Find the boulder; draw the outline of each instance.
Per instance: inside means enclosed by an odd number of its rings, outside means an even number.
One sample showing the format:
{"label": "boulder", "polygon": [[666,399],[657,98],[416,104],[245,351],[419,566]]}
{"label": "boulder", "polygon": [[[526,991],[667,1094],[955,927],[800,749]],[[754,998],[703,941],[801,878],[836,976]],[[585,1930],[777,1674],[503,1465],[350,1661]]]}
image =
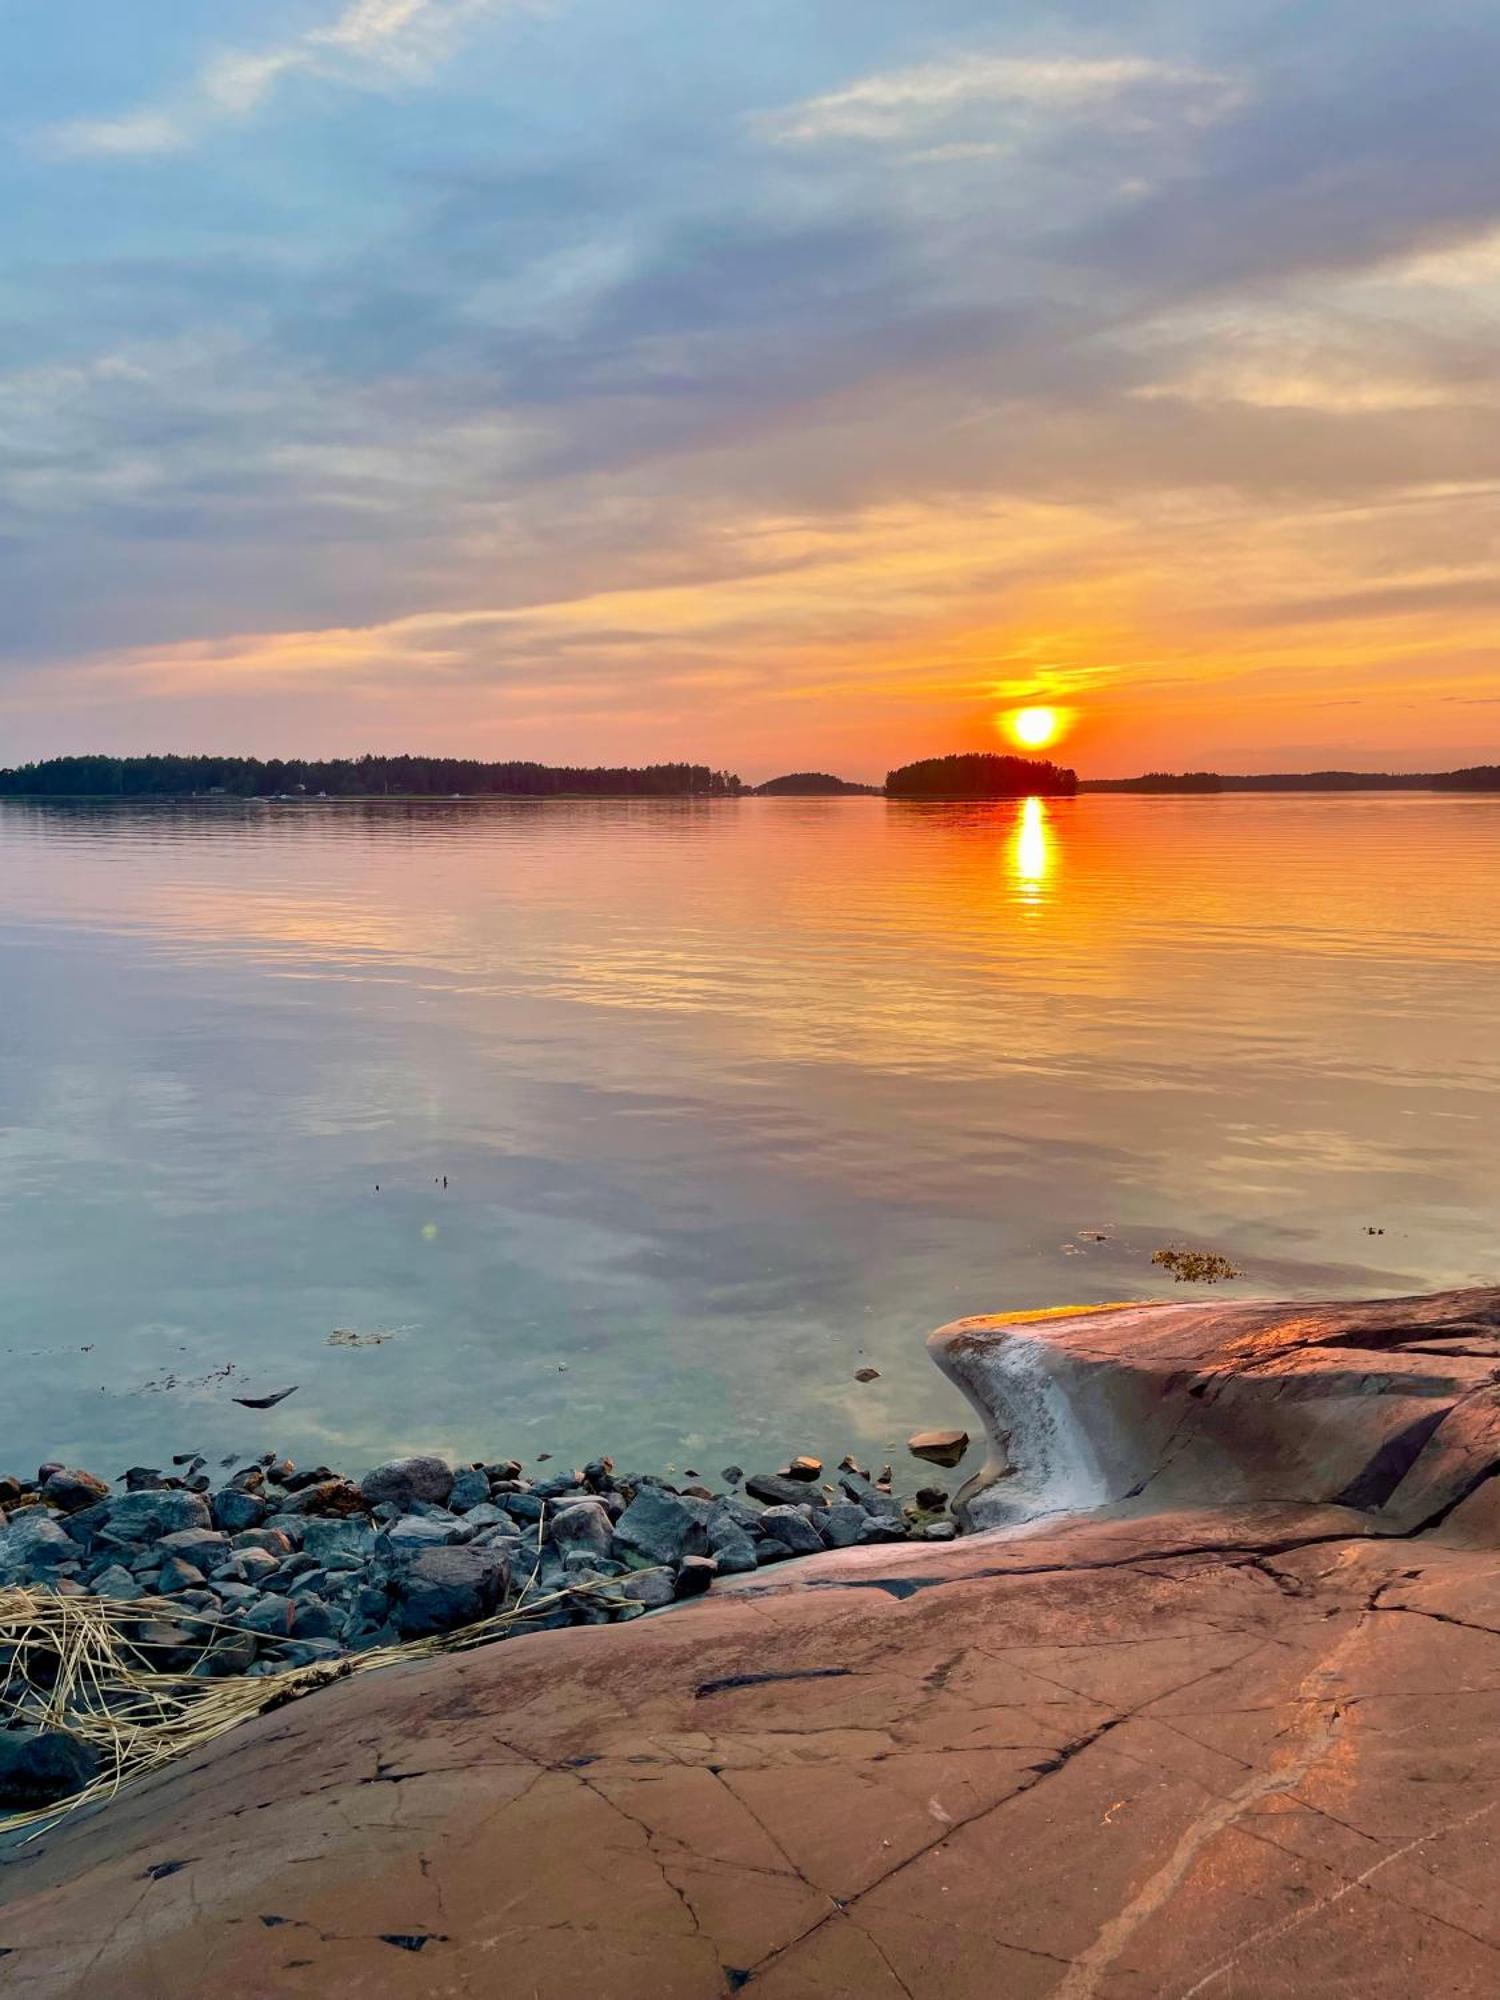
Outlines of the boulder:
{"label": "boulder", "polygon": [[566,1552],[580,1551],[599,1556],[606,1555],[611,1545],[612,1525],[608,1511],[596,1500],[580,1500],[559,1508],[550,1518],[549,1525],[553,1540],[559,1549]]}
{"label": "boulder", "polygon": [[340,1477],[335,1476],[317,1480],[299,1487],[280,1503],[277,1511],[280,1515],[335,1517],[367,1516],[370,1510],[368,1502],[361,1488]]}
{"label": "boulder", "polygon": [[259,1527],[266,1518],[267,1505],[257,1493],[232,1484],[210,1495],[210,1509],[214,1523],[219,1529],[231,1534]]}
{"label": "boulder", "polygon": [[705,1520],[708,1510],[704,1503],[688,1501],[655,1487],[642,1487],[615,1524],[611,1546],[614,1554],[638,1567],[657,1564],[678,1564],[688,1555],[707,1554],[709,1546]]}
{"label": "boulder", "polygon": [[846,1500],[832,1504],[822,1519],[822,1525],[829,1545],[836,1548],[847,1548],[859,1545],[866,1522],[876,1518],[853,1501]]}
{"label": "boulder", "polygon": [[396,1625],[404,1639],[452,1630],[481,1620],[497,1610],[509,1585],[509,1567],[496,1550],[455,1547],[426,1549],[416,1553],[394,1580]]}
{"label": "boulder", "polygon": [[710,1520],[707,1530],[711,1549],[721,1574],[748,1574],[757,1567],[756,1546],[749,1534],[727,1515],[721,1514]]}
{"label": "boulder", "polygon": [[969,1446],[969,1433],[960,1429],[933,1429],[916,1433],[909,1437],[907,1448],[912,1455],[926,1462],[949,1468],[956,1467],[962,1459]]}
{"label": "boulder", "polygon": [[114,1601],[127,1602],[136,1600],[145,1595],[144,1588],[128,1569],[119,1564],[113,1564],[94,1577],[91,1587],[94,1593],[101,1598]]}
{"label": "boulder", "polygon": [[752,1475],[745,1480],[745,1490],[751,1497],[761,1500],[770,1506],[802,1505],[811,1501],[817,1505],[817,1496],[810,1495],[803,1479],[761,1473]]}
{"label": "boulder", "polygon": [[199,1496],[182,1490],[164,1489],[141,1489],[117,1498],[109,1505],[106,1532],[114,1539],[133,1542],[155,1542],[172,1533],[190,1529],[207,1529],[212,1526],[209,1505]]}
{"label": "boulder", "polygon": [[623,1578],[619,1585],[619,1594],[628,1601],[641,1604],[648,1610],[662,1608],[675,1602],[675,1585],[672,1573],[667,1568],[655,1568]]}
{"label": "boulder", "polygon": [[45,1503],[65,1513],[74,1513],[108,1498],[111,1490],[109,1483],[84,1470],[60,1468],[51,1473],[41,1487],[41,1497]]}
{"label": "boulder", "polygon": [[819,1552],[825,1545],[812,1521],[799,1507],[776,1506],[767,1509],[762,1516],[762,1526],[767,1536],[782,1543],[795,1554],[810,1554]]}
{"label": "boulder", "polygon": [[779,1477],[805,1484],[814,1482],[820,1478],[823,1470],[822,1460],[812,1456],[803,1455],[793,1458],[788,1465],[782,1468]]}
{"label": "boulder", "polygon": [[689,1556],[683,1562],[676,1574],[674,1585],[674,1596],[680,1600],[700,1595],[708,1591],[718,1571],[718,1565],[713,1557]]}
{"label": "boulder", "polygon": [[361,1494],[371,1506],[388,1502],[405,1510],[416,1500],[441,1504],[447,1501],[454,1485],[454,1474],[444,1460],[434,1455],[416,1455],[387,1462],[370,1470],[360,1482]]}
{"label": "boulder", "polygon": [[163,1555],[174,1556],[195,1565],[206,1572],[227,1558],[229,1551],[229,1543],[226,1534],[204,1529],[186,1529],[163,1536],[157,1544]]}
{"label": "boulder", "polygon": [[314,1595],[294,1599],[291,1633],[296,1640],[327,1639],[337,1636],[341,1621],[325,1603]]}
{"label": "boulder", "polygon": [[100,1761],[95,1750],[77,1738],[58,1729],[0,1729],[0,1805],[21,1809],[58,1802],[85,1788],[100,1774]]}
{"label": "boulder", "polygon": [[446,1502],[454,1512],[467,1513],[473,1508],[489,1503],[489,1481],[482,1469],[468,1468],[456,1475]]}
{"label": "boulder", "polygon": [[479,1531],[494,1529],[509,1535],[520,1533],[519,1524],[501,1507],[489,1501],[468,1510],[463,1517],[466,1527]]}
{"label": "boulder", "polygon": [[203,1585],[206,1580],[205,1573],[189,1561],[170,1555],[161,1567],[156,1586],[159,1593],[165,1595],[174,1595]]}
{"label": "boulder", "polygon": [[899,1503],[888,1493],[883,1492],[862,1474],[854,1470],[840,1469],[839,1484],[848,1499],[870,1514],[882,1516],[899,1522],[901,1514]]}
{"label": "boulder", "polygon": [[305,1522],[303,1530],[303,1551],[322,1565],[340,1558],[367,1559],[376,1550],[377,1538],[374,1528],[364,1521],[346,1518],[311,1518]]}
{"label": "boulder", "polygon": [[1245,1301],[1129,1305],[958,1321],[929,1336],[929,1352],[981,1416],[989,1445],[987,1463],[953,1498],[953,1512],[966,1527],[1006,1526],[1128,1501],[1138,1511],[1274,1501],[1353,1507],[1405,1532],[1453,1505],[1500,1458],[1500,1414],[1487,1443],[1485,1410],[1500,1411],[1494,1380],[1500,1349],[1500,1287],[1411,1298],[1371,1299],[1348,1303]]}
{"label": "boulder", "polygon": [[391,1549],[412,1551],[458,1544],[464,1537],[464,1531],[453,1517],[437,1520],[408,1514],[394,1522],[384,1533]]}
{"label": "boulder", "polygon": [[265,1595],[247,1607],[236,1609],[234,1622],[254,1632],[278,1639],[290,1637],[295,1611],[290,1599],[273,1595]]}
{"label": "boulder", "polygon": [[0,1585],[24,1584],[38,1574],[55,1570],[59,1564],[80,1558],[83,1551],[47,1513],[39,1511],[14,1520],[0,1531]]}

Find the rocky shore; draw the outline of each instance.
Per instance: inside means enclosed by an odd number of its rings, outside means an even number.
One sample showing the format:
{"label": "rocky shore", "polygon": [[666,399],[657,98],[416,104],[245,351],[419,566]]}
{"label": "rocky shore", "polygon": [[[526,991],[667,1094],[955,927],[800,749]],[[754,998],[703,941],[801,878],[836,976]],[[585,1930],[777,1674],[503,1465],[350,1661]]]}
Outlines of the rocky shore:
{"label": "rocky shore", "polygon": [[[356,1482],[323,1466],[302,1470],[270,1454],[215,1484],[197,1459],[172,1473],[136,1466],[115,1486],[87,1471],[48,1463],[29,1482],[0,1478],[0,1589],[37,1591],[131,1607],[136,1615],[116,1625],[146,1670],[203,1677],[268,1676],[467,1627],[509,1612],[517,1631],[626,1620],[707,1591],[715,1580],[830,1550],[916,1540],[951,1540],[957,1532],[944,1488],[926,1483],[905,1504],[893,1494],[889,1468],[874,1478],[848,1457],[828,1480],[818,1459],[800,1458],[773,1475],[726,1468],[722,1487],[674,1486],[652,1474],[620,1475],[607,1457],[578,1468],[526,1477],[518,1460],[454,1466],[433,1455],[408,1456],[376,1466]],[[87,1758],[59,1732],[33,1730],[46,1690],[7,1693],[0,1732],[0,1808],[69,1794],[90,1776]]]}
{"label": "rocky shore", "polygon": [[[524,1635],[507,1645],[441,1651],[277,1705],[37,1837],[0,1868],[0,1981],[21,2000],[411,2000],[433,1993],[525,1992],[539,2000],[721,2000],[738,1992],[788,2000],[1293,2000],[1303,1995],[1490,2000],[1500,1989],[1500,1924],[1494,1893],[1500,1778],[1500,1288],[1350,1304],[1200,1303],[970,1320],[939,1330],[931,1351],[984,1423],[990,1462],[953,1501],[969,1531],[950,1542],[840,1547],[731,1576],[672,1615]],[[214,1701],[260,1692],[244,1680],[209,1688]]]}

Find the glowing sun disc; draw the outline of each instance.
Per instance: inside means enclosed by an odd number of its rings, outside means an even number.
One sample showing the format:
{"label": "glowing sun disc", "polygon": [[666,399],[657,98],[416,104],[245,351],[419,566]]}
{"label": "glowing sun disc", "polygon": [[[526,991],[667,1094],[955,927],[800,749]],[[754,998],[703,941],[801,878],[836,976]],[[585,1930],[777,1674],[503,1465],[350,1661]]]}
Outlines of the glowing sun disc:
{"label": "glowing sun disc", "polygon": [[1061,732],[1064,720],[1057,709],[1045,706],[1035,706],[1013,711],[1004,718],[1004,725],[1016,743],[1025,749],[1041,749],[1053,743]]}

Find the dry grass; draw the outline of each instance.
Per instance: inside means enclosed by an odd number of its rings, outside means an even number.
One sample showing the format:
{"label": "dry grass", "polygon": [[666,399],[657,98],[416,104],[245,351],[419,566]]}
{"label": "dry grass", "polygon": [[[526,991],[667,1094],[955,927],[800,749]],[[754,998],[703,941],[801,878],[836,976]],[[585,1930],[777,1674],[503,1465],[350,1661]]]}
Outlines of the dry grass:
{"label": "dry grass", "polygon": [[69,1813],[113,1796],[122,1786],[210,1743],[239,1724],[338,1680],[431,1656],[470,1649],[512,1635],[561,1603],[592,1596],[617,1609],[640,1607],[610,1592],[615,1579],[603,1579],[540,1598],[529,1597],[536,1570],[514,1603],[480,1622],[449,1632],[267,1675],[212,1678],[187,1670],[157,1671],[151,1659],[163,1649],[141,1641],[138,1628],[155,1620],[204,1635],[199,1660],[207,1659],[221,1637],[244,1631],[231,1621],[194,1614],[169,1598],[117,1601],[26,1587],[0,1591],[0,1726],[16,1722],[65,1730],[99,1755],[101,1773],[88,1787],[64,1801],[0,1816],[0,1839],[22,1832],[32,1839]]}

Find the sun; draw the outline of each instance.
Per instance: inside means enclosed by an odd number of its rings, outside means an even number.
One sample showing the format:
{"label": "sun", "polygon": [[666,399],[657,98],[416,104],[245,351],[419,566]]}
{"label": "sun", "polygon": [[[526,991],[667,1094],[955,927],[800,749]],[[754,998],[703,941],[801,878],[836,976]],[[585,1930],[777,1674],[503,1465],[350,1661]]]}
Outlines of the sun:
{"label": "sun", "polygon": [[1002,725],[1020,747],[1033,750],[1044,748],[1054,743],[1062,733],[1066,722],[1065,713],[1049,706],[1032,706],[1009,712],[1002,719]]}

